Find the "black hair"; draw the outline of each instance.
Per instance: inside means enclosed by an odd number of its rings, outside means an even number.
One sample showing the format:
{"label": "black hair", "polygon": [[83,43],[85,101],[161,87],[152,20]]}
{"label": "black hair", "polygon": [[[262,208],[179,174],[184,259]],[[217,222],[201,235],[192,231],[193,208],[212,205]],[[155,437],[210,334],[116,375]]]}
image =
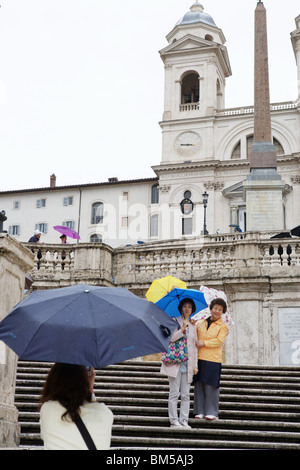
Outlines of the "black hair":
{"label": "black hair", "polygon": [[182,308],[184,304],[184,303],[188,302],[192,304],[192,312],[193,314],[196,310],[196,307],[194,301],[192,299],[188,298],[185,298],[181,300],[178,306],[178,309],[181,315],[182,311]]}

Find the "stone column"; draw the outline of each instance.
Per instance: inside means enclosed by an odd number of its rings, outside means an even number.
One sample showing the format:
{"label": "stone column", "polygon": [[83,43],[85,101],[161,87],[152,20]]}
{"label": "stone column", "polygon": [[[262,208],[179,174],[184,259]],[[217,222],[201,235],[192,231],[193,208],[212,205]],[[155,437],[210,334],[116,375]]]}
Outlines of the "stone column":
{"label": "stone column", "polygon": [[[253,142],[266,142],[270,143],[272,141],[271,128],[270,105],[269,80],[268,59],[267,23],[266,11],[262,2],[258,2],[255,12],[255,53],[254,74],[255,78],[254,89],[254,105],[255,109],[254,118],[254,137]],[[275,167],[276,169],[277,163],[273,159],[269,162],[267,162],[265,157],[263,162],[264,166],[268,163],[268,168]]]}
{"label": "stone column", "polygon": [[255,78],[254,91],[254,137],[252,149],[250,153],[250,169],[261,168],[267,168],[269,169],[277,167],[276,155],[275,148],[272,142],[271,127],[270,102],[269,83],[268,55],[267,26],[266,10],[262,2],[258,2],[255,12],[255,55],[254,74]]}
{"label": "stone column", "polygon": [[284,227],[283,196],[284,183],[282,182],[281,177],[277,172],[277,161],[275,149],[272,141],[269,87],[268,54],[267,33],[267,26],[266,11],[263,3],[259,0],[255,12],[255,59],[254,112],[254,139],[249,158],[250,164],[250,173],[244,183],[244,197],[246,201],[247,213],[247,230],[250,231],[276,230],[281,231]]}
{"label": "stone column", "polygon": [[[0,300],[0,320],[2,320],[17,303],[24,297],[25,275],[33,266],[33,256],[31,252],[5,233],[0,233],[0,289],[1,293]],[[19,437],[18,412],[14,404],[17,358],[16,354],[0,341],[0,447],[5,448],[13,448],[19,445]]]}

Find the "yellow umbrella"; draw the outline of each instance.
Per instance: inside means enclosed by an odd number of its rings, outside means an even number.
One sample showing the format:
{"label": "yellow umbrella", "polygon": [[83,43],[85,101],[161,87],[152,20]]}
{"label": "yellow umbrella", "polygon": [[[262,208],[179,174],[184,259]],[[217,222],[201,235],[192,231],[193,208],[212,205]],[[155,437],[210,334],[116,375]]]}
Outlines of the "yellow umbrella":
{"label": "yellow umbrella", "polygon": [[187,287],[185,282],[181,280],[171,276],[167,276],[153,281],[151,285],[146,294],[146,299],[155,303],[163,297],[168,293],[174,288],[186,289]]}

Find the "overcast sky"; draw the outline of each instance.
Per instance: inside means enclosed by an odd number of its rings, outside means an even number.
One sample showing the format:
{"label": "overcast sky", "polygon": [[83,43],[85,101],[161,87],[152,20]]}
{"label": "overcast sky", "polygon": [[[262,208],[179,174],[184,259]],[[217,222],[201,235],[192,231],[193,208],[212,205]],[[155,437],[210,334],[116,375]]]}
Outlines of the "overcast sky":
{"label": "overcast sky", "polygon": [[[158,51],[167,45],[166,36],[189,9],[194,0],[1,0],[0,17],[0,142],[1,168],[0,191],[48,186],[51,174],[56,173],[58,186],[106,181],[110,177],[116,177],[120,180],[153,177],[151,166],[161,162],[161,130],[159,125],[163,110],[164,70]],[[253,104],[253,41],[255,0],[203,0],[204,11],[212,16],[217,26],[222,29],[225,36],[233,75],[227,79],[226,94],[226,108]],[[297,73],[295,59],[289,35],[295,28],[295,19],[300,13],[299,0],[264,0],[268,21],[269,60],[271,102],[295,100],[297,96]]]}

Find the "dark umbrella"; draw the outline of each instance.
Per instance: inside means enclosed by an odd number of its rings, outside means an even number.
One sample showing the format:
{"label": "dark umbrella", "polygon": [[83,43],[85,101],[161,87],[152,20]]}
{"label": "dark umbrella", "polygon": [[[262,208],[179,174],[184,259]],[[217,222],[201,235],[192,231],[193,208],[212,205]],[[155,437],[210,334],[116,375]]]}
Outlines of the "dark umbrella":
{"label": "dark umbrella", "polygon": [[300,237],[300,225],[296,227],[291,230],[291,234],[294,236]]}
{"label": "dark umbrella", "polygon": [[296,226],[296,227],[290,230],[290,232],[282,232],[271,237],[271,239],[276,238],[292,238],[292,236],[295,236],[300,237],[300,226]]}
{"label": "dark umbrella", "polygon": [[278,238],[291,238],[291,236],[290,232],[282,232],[280,233],[275,235],[271,237],[271,239]]}
{"label": "dark umbrella", "polygon": [[138,297],[124,288],[110,287],[102,287],[79,284],[79,285],[64,288],[36,291],[20,302],[0,324],[0,340],[4,341],[22,360],[60,362],[90,366],[100,368],[126,360],[154,353],[166,351],[168,347],[170,336],[174,329],[174,321],[153,303]]}

